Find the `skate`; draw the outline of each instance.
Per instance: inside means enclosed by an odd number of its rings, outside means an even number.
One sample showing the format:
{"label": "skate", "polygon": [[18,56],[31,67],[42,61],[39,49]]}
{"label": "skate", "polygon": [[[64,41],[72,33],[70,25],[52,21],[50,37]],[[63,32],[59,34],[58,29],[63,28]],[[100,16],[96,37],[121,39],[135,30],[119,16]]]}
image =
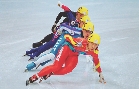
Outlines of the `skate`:
{"label": "skate", "polygon": [[26,66],[26,68],[24,72],[25,72],[29,71],[35,67],[36,67],[36,64],[33,62],[29,64]]}
{"label": "skate", "polygon": [[41,77],[40,81],[38,82],[41,83],[43,79],[44,80],[45,80],[49,77],[49,73],[48,75]]}
{"label": "skate", "polygon": [[33,60],[33,58],[29,58],[31,59],[28,59],[28,61]]}
{"label": "skate", "polygon": [[41,63],[36,67],[37,70],[40,65],[42,66],[46,64],[45,62]]}
{"label": "skate", "polygon": [[28,55],[24,54],[23,57]]}
{"label": "skate", "polygon": [[104,78],[103,78],[98,81],[101,83],[102,83],[106,84],[106,80],[105,82]]}
{"label": "skate", "polygon": [[40,64],[36,67],[37,70],[38,68],[40,65]]}
{"label": "skate", "polygon": [[26,80],[26,86],[30,84],[31,83],[36,82],[34,81],[38,80],[37,76],[35,75],[37,74],[33,75],[33,76],[28,79],[30,80]]}
{"label": "skate", "polygon": [[52,59],[48,60],[44,62],[39,64],[36,68],[37,69],[40,65],[43,66],[47,63],[53,60],[50,60]]}
{"label": "skate", "polygon": [[51,73],[42,77],[39,82],[40,83],[43,81],[41,80],[45,80],[52,75],[53,75],[53,72],[51,72]]}
{"label": "skate", "polygon": [[30,56],[32,54],[25,54],[22,56]]}
{"label": "skate", "polygon": [[26,80],[26,86],[30,84],[30,81],[28,80]]}
{"label": "skate", "polygon": [[28,69],[25,69],[24,72],[28,72]]}
{"label": "skate", "polygon": [[23,56],[30,56],[32,54],[28,54],[27,51],[26,52]]}

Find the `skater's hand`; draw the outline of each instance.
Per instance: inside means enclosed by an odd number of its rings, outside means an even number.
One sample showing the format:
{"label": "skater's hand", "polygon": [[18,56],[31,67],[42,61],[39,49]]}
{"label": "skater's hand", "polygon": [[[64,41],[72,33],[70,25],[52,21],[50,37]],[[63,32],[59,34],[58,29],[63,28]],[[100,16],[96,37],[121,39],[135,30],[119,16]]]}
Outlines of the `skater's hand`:
{"label": "skater's hand", "polygon": [[60,6],[60,4],[58,3],[59,8]]}
{"label": "skater's hand", "polygon": [[54,24],[51,29],[53,33],[56,31],[56,24]]}
{"label": "skater's hand", "polygon": [[62,33],[62,29],[58,29],[57,32],[60,36]]}
{"label": "skater's hand", "polygon": [[82,45],[83,40],[79,40],[81,41],[76,41],[76,46],[81,47]]}
{"label": "skater's hand", "polygon": [[82,42],[78,42],[77,41],[76,46],[81,47],[82,46]]}
{"label": "skater's hand", "polygon": [[62,5],[62,4],[59,0],[58,2],[58,6],[61,7]]}
{"label": "skater's hand", "polygon": [[100,80],[99,81],[100,83],[104,83],[105,85],[106,81],[104,79],[104,77],[102,73],[99,73]]}

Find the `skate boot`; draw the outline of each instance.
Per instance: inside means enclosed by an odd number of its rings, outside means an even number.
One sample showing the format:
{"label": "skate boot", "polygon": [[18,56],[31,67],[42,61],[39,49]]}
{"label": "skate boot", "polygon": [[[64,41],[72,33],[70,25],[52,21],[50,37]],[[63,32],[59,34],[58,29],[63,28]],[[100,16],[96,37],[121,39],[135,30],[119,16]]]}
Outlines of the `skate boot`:
{"label": "skate boot", "polygon": [[43,81],[41,80],[46,80],[47,78],[54,74],[52,71],[51,73],[42,77],[41,78],[39,82],[39,83]]}
{"label": "skate boot", "polygon": [[35,59],[33,58],[29,58],[28,61]]}
{"label": "skate boot", "polygon": [[30,55],[29,51],[25,51],[27,52],[22,56],[30,56],[31,54]]}
{"label": "skate boot", "polygon": [[29,60],[27,61],[29,61],[34,59],[34,55],[32,54],[31,53]]}
{"label": "skate boot", "polygon": [[26,86],[30,84],[31,83],[36,82],[34,81],[38,80],[36,73],[34,76],[33,74],[33,76],[28,79],[30,80],[26,80]]}
{"label": "skate boot", "polygon": [[35,67],[36,67],[36,64],[33,62],[29,64],[26,66],[25,72],[29,71]]}
{"label": "skate boot", "polygon": [[25,54],[22,56],[30,56],[32,54]]}

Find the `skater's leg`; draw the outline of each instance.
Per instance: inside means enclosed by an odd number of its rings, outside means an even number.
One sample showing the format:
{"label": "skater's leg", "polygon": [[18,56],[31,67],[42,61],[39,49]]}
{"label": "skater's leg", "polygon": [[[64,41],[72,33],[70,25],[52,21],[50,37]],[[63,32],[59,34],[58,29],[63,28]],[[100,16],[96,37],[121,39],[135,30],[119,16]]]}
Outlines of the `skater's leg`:
{"label": "skater's leg", "polygon": [[31,83],[32,83],[38,79],[39,78],[41,78],[52,73],[53,72],[55,72],[59,70],[62,66],[67,58],[68,57],[70,48],[69,47],[65,45],[65,46],[62,47],[59,51],[57,56],[56,56],[54,64],[46,67],[41,70],[41,71],[36,74],[35,73],[32,77],[28,78],[30,79],[26,81],[27,85],[29,84],[27,82],[29,81]]}
{"label": "skater's leg", "polygon": [[61,48],[61,51],[60,49],[57,56],[56,56],[54,64],[50,66],[44,68],[38,73],[37,73],[39,77],[42,77],[46,75],[52,73],[50,72],[55,72],[59,70],[65,62],[65,61],[67,58],[69,54],[68,51],[70,50],[68,46],[65,46]]}
{"label": "skater's leg", "polygon": [[54,60],[55,55],[53,53],[49,53],[47,54],[46,54],[42,56],[36,61],[34,63],[37,65],[39,65],[41,62],[42,64],[49,60]]}
{"label": "skater's leg", "polygon": [[52,39],[53,35],[53,33],[52,33],[50,34],[49,34],[46,36],[40,41],[32,44],[32,47],[35,48],[40,46],[47,42],[48,42]]}
{"label": "skater's leg", "polygon": [[72,71],[76,66],[78,62],[78,56],[71,56],[73,57],[68,57],[65,63],[65,66],[63,67],[59,70],[55,72],[54,71],[54,75],[62,75],[72,72]]}
{"label": "skater's leg", "polygon": [[57,40],[56,38],[54,41],[50,41],[39,47],[39,49],[34,53],[32,53],[34,54],[29,57],[33,59],[33,58],[36,57],[38,57],[40,54],[53,47],[55,44]]}
{"label": "skater's leg", "polygon": [[[29,63],[26,67],[25,71],[29,71],[35,67],[38,68],[40,65],[42,66],[51,61],[54,59],[54,58],[56,56],[51,53],[47,54],[42,55],[40,58],[39,57],[37,61]],[[36,66],[37,66],[38,67],[36,67]]]}

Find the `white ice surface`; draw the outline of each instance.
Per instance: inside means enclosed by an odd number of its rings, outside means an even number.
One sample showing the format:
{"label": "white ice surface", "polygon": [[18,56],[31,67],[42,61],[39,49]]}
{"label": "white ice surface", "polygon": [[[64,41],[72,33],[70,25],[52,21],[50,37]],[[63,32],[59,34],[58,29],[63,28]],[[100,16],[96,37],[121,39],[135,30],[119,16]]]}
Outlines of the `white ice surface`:
{"label": "white ice surface", "polygon": [[139,52],[139,0],[114,0],[116,1],[109,0],[78,0],[61,0],[61,2],[70,7],[73,11],[77,10],[79,6],[86,6],[89,10],[89,15],[92,21],[95,25],[95,31],[101,35],[101,43],[99,47],[100,52],[99,57],[101,62],[101,66],[105,79],[107,82],[106,84],[102,84],[98,82],[98,74],[95,72],[93,72],[89,64],[87,64],[84,55],[79,56],[79,62],[77,66],[72,73],[66,75],[60,76],[53,76],[39,84],[35,83],[25,87],[25,80],[29,78],[32,75],[38,72],[42,67],[27,73],[23,73],[25,67],[28,63],[28,57],[22,57],[26,50],[30,48],[32,43],[41,40],[45,36],[51,32],[51,28],[54,23],[55,19],[57,15],[62,9],[57,6],[57,0],[49,0],[51,1],[45,0],[0,0],[0,89],[139,89],[139,56],[138,58]]}

